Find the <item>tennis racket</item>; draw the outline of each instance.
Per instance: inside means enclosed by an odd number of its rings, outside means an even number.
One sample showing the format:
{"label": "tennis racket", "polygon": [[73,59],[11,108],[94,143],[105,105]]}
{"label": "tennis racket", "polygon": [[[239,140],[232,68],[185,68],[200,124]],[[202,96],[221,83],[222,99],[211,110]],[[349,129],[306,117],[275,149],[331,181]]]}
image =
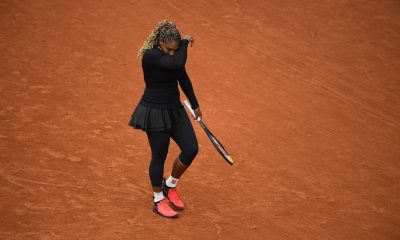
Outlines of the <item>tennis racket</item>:
{"label": "tennis racket", "polygon": [[202,121],[201,118],[196,116],[188,100],[184,100],[184,102],[183,102],[185,106],[190,112],[195,119],[201,126],[216,149],[221,155],[228,163],[228,164],[233,165],[233,160],[232,158],[227,151],[223,146],[211,132]]}

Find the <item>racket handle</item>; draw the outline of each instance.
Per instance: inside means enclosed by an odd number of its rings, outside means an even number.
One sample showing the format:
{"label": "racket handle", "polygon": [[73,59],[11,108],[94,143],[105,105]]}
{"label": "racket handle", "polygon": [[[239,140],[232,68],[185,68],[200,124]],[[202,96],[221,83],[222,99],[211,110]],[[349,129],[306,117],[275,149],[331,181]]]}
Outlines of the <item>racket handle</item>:
{"label": "racket handle", "polygon": [[201,120],[200,117],[196,117],[196,116],[193,109],[192,110],[191,105],[188,100],[184,100],[183,102],[186,107],[190,112],[195,119],[196,121],[200,121]]}

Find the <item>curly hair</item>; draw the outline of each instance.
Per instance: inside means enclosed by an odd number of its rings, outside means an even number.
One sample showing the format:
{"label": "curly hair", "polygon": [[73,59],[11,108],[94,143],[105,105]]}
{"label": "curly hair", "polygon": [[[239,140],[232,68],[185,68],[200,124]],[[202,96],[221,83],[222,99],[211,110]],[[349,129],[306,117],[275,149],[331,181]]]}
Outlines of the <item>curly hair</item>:
{"label": "curly hair", "polygon": [[138,57],[142,56],[145,51],[145,50],[150,49],[156,46],[159,46],[159,41],[163,41],[180,40],[181,36],[174,22],[163,20],[156,25],[150,34],[144,42],[142,46],[137,53]]}

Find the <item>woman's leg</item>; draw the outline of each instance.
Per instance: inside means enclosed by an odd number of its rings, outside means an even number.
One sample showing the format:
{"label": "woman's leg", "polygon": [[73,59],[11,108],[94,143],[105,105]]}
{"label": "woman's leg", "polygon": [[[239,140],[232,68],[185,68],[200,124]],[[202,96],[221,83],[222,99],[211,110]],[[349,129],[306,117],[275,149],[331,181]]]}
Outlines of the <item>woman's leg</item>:
{"label": "woman's leg", "polygon": [[163,187],[164,194],[177,209],[184,209],[184,204],[180,198],[176,188],[179,179],[186,170],[190,165],[194,159],[198,152],[198,145],[196,136],[193,127],[187,114],[184,109],[180,109],[181,113],[177,121],[174,125],[171,130],[171,138],[177,143],[181,150],[181,152],[174,162],[173,167],[171,174],[168,179],[164,182]]}
{"label": "woman's leg", "polygon": [[154,192],[162,192],[162,181],[163,177],[164,165],[167,155],[170,141],[170,131],[166,130],[168,131],[163,131],[147,132],[148,139],[151,149],[151,159],[149,167],[149,173],[150,179]]}
{"label": "woman's leg", "polygon": [[165,199],[162,187],[162,182],[163,176],[164,164],[168,151],[169,144],[170,140],[170,131],[161,131],[159,132],[147,132],[147,134],[152,153],[152,156],[149,168],[149,172],[150,178],[154,193],[154,200],[153,212],[165,217],[172,218],[177,217],[178,213],[172,209],[168,203]]}

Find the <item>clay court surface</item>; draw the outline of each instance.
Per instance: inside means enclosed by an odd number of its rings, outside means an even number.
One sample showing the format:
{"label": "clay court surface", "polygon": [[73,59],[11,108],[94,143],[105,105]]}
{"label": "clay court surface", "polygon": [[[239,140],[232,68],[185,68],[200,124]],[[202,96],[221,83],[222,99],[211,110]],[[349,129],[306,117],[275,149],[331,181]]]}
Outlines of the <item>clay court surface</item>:
{"label": "clay court surface", "polygon": [[[1,1],[0,5],[0,95],[0,239],[216,239],[320,239],[329,240],[344,239],[400,239],[400,3],[388,0],[376,1],[285,1],[93,1]],[[137,51],[156,23],[164,18],[176,22],[182,34],[191,34],[195,40],[194,47],[189,48],[187,70],[193,84],[203,115],[203,120],[230,152],[236,164],[229,166],[218,154],[199,125],[192,119],[201,150],[192,165],[179,182],[179,190],[187,207],[176,220],[165,219],[152,212],[152,191],[148,174],[150,152],[146,134],[127,126],[131,113],[142,95],[144,84],[140,61],[136,56]],[[180,150],[172,140],[164,174],[169,176],[173,160]],[[181,91],[181,100],[187,99]]]}

